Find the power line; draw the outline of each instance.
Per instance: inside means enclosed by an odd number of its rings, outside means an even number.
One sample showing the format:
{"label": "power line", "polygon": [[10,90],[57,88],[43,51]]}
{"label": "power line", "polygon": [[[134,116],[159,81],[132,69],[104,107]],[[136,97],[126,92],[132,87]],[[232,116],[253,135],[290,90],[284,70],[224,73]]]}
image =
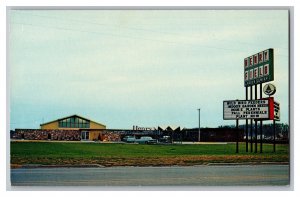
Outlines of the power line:
{"label": "power line", "polygon": [[[120,35],[118,34],[106,33],[94,31],[81,30],[69,28],[61,27],[50,26],[33,24],[27,23],[11,22],[11,24],[26,25],[28,26],[41,27],[47,28],[60,30],[67,31],[71,31],[85,33],[96,34],[110,36],[121,38],[133,39],[137,39],[150,41],[161,42],[171,44],[178,44],[182,45],[195,46],[203,48],[209,48],[222,50],[231,51],[241,51],[240,49],[232,49],[219,47],[207,46],[208,45],[191,44],[187,43],[170,41],[154,39],[145,38],[128,36]],[[243,51],[247,52],[245,50],[241,50]]]}
{"label": "power line", "polygon": [[[160,33],[173,35],[186,38],[188,36],[185,36],[181,34],[173,32],[164,31],[160,31],[151,29],[138,28],[134,27],[120,26],[118,27],[111,25],[100,23],[92,22],[84,20],[72,19],[68,18],[64,18],[53,16],[48,16],[36,14],[34,14],[22,11],[17,11],[17,13],[21,13],[22,14],[35,16],[40,17],[53,19],[61,21],[70,21],[78,23],[91,24],[101,26],[106,26],[118,29],[121,28],[125,29],[141,31],[148,32],[152,32],[162,34]],[[237,41],[234,41],[234,43],[236,43],[244,45],[248,45],[257,46],[257,43],[253,43]],[[217,40],[225,42],[231,42],[232,44],[232,41],[222,39],[214,38],[214,40]],[[288,50],[288,48],[282,47],[276,47],[283,49]],[[189,37],[200,38],[197,36],[191,36]],[[203,25],[202,23],[201,25]],[[222,49],[221,47],[220,49]]]}

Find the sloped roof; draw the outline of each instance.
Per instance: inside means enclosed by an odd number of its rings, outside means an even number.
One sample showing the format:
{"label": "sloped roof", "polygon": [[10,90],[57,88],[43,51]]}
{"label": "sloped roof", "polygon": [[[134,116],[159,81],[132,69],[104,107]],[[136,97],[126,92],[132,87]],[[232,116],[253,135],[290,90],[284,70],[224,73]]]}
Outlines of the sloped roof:
{"label": "sloped roof", "polygon": [[91,122],[94,122],[95,123],[106,127],[107,126],[103,124],[89,119],[78,115],[76,114],[73,115],[61,118],[51,121],[41,124],[39,125],[41,126],[54,122],[58,121],[72,117],[74,117],[74,116],[82,119],[87,120]]}
{"label": "sloped roof", "polygon": [[161,130],[166,130],[168,128],[172,129],[173,131],[179,128],[180,130],[180,126],[174,125],[162,125],[157,127],[163,129]]}

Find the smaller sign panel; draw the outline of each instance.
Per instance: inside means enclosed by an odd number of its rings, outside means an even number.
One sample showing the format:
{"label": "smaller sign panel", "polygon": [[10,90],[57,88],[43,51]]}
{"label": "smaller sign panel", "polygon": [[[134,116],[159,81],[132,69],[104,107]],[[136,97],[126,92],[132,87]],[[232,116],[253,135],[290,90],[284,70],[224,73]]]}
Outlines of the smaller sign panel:
{"label": "smaller sign panel", "polygon": [[269,95],[274,95],[276,91],[276,88],[273,84],[269,83],[270,84],[266,84],[263,88],[263,91],[266,95],[271,96]]}
{"label": "smaller sign panel", "polygon": [[264,119],[266,120],[270,118],[270,100],[273,99],[272,97],[270,98],[263,99],[257,100],[233,100],[223,101],[223,118],[224,120],[245,119]]}
{"label": "smaller sign panel", "polygon": [[274,101],[274,120],[280,121],[280,104],[278,102]]}

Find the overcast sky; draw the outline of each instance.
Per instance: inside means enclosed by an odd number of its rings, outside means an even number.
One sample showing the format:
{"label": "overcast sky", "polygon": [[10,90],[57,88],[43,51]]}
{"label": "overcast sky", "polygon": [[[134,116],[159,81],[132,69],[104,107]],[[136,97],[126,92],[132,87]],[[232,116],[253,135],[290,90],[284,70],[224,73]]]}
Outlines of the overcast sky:
{"label": "overcast sky", "polygon": [[245,99],[245,90],[243,78],[243,62],[244,58],[269,48],[274,48],[275,71],[273,84],[278,88],[274,98],[281,104],[281,123],[288,123],[288,83],[289,79],[288,50],[288,11],[282,10],[232,10],[159,10],[95,10],[91,11],[85,10],[9,10],[8,27],[9,31],[8,68],[10,99],[10,128],[38,128],[41,123],[51,121],[66,116],[77,114],[104,124],[109,128],[130,128],[134,125],[146,127],[161,125],[178,125],[189,128],[198,127],[198,108],[201,108],[201,127],[213,127],[235,124],[233,120],[223,120],[223,100]]}

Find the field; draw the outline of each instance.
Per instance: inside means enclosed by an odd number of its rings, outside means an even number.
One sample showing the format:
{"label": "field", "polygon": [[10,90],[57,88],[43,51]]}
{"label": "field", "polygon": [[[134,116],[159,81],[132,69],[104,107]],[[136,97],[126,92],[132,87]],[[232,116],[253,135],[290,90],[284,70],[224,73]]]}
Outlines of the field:
{"label": "field", "polygon": [[[149,145],[127,144],[81,143],[63,142],[11,142],[11,167],[19,167],[23,165],[53,165],[60,166],[79,165],[77,166],[86,165],[117,166],[152,166],[175,165],[196,165],[212,163],[242,163],[285,162],[289,162],[289,145],[276,145],[276,152],[273,154],[273,145],[269,144],[264,144],[262,153],[245,153],[245,143],[240,143],[240,151],[237,155],[235,152],[235,143],[225,144],[200,144],[186,145],[182,144],[170,145]],[[259,152],[259,144],[258,151]]]}

